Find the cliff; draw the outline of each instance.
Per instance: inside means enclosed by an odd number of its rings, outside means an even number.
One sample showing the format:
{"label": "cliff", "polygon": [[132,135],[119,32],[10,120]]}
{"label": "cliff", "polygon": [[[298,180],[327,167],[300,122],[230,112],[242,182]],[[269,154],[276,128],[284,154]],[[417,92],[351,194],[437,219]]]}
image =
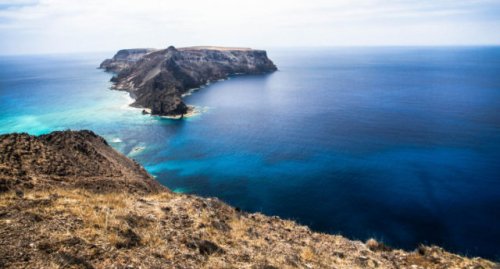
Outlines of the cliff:
{"label": "cliff", "polygon": [[411,252],[394,249],[372,240],[366,242],[352,241],[340,236],[317,233],[291,221],[262,215],[258,213],[250,214],[231,207],[216,199],[173,193],[158,184],[138,164],[115,151],[100,137],[89,131],[67,131],[36,137],[25,134],[13,134],[0,136],[0,229],[0,268],[268,268],[498,268],[495,263],[479,258],[468,258],[449,253],[438,247],[422,246]]}
{"label": "cliff", "polygon": [[117,73],[112,79],[114,89],[130,92],[135,99],[133,106],[150,109],[152,114],[173,116],[186,114],[189,108],[182,100],[182,94],[193,88],[197,88],[210,82],[227,78],[232,75],[243,74],[260,74],[275,71],[276,67],[268,57],[266,51],[246,48],[200,47],[175,48],[171,47],[161,50],[142,49],[120,50],[112,59],[108,59],[101,63],[100,68]]}
{"label": "cliff", "polygon": [[125,49],[117,51],[113,58],[104,60],[100,65],[100,68],[109,71],[118,73],[128,67],[132,64],[136,62],[140,59],[146,54],[155,50],[153,49]]}

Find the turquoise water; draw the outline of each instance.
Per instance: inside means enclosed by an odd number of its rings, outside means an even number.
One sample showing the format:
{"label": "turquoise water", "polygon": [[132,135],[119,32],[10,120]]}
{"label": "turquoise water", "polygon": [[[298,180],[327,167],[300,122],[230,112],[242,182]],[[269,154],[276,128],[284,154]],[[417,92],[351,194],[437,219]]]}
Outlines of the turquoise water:
{"label": "turquoise water", "polygon": [[492,47],[470,48],[369,48],[270,50],[269,54],[280,70],[272,74],[259,76],[239,76],[210,85],[186,97],[186,102],[197,106],[204,113],[181,121],[145,116],[139,110],[126,106],[130,101],[126,93],[108,90],[111,75],[96,69],[101,60],[113,54],[0,57],[0,133],[23,132],[37,134],[66,129],[92,129],[107,139],[113,147],[137,160],[161,182],[176,191],[218,197],[237,207],[293,219],[323,232],[338,233],[361,240],[374,237],[396,247],[412,249],[420,243],[437,244],[458,252],[498,259],[500,236],[500,65],[500,48]]}

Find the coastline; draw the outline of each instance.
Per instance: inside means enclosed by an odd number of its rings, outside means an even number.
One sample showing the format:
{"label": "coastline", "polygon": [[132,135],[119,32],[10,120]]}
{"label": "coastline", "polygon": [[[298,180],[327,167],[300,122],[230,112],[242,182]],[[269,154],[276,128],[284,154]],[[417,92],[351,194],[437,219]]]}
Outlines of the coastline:
{"label": "coastline", "polygon": [[[187,113],[180,115],[158,115],[152,114],[152,109],[144,107],[132,105],[135,103],[136,99],[135,100],[136,95],[129,91],[122,89],[118,89],[113,86],[109,89],[112,90],[127,93],[124,94],[125,104],[120,107],[123,109],[132,109],[141,111],[143,115],[148,115],[153,117],[157,117],[165,119],[176,120],[180,120],[184,118],[191,118],[200,115],[208,109],[192,105],[187,105]],[[186,94],[183,94],[182,97],[191,95],[193,93],[211,84],[211,82],[207,82],[206,84],[200,87],[193,88],[187,91]],[[229,78],[225,79],[217,80],[219,81],[229,80]]]}
{"label": "coastline", "polygon": [[[178,120],[180,120],[184,118],[191,118],[199,115],[206,111],[206,109],[202,109],[196,106],[191,105],[187,105],[188,108],[187,113],[180,115],[152,115],[151,113],[151,109],[147,108],[142,108],[142,112],[143,115],[148,115],[153,117],[157,117],[165,119]],[[141,108],[137,108],[140,109],[141,109]]]}
{"label": "coastline", "polygon": [[201,111],[196,108],[197,107],[191,105],[187,105],[188,109],[187,108],[187,113],[180,115],[158,115],[157,116],[161,118],[170,119],[180,120],[180,119],[193,117],[198,115],[201,114]]}

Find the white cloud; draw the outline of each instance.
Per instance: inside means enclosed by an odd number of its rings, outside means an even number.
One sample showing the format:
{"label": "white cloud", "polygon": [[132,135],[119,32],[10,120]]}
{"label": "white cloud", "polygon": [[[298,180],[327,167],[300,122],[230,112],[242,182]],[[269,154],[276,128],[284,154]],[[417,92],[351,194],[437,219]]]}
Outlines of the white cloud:
{"label": "white cloud", "polygon": [[36,2],[27,0],[9,1],[0,0],[0,50],[4,53],[27,53],[114,50],[126,47],[164,47],[171,44],[178,46],[204,44],[263,47],[276,46],[311,46],[409,44],[463,44],[500,43],[500,37],[494,30],[500,28],[499,17],[500,4],[496,1],[486,0],[473,1],[455,0],[431,1],[359,0],[355,1],[297,0],[283,1],[261,0],[246,1],[224,0],[205,1],[187,0],[168,1],[158,0],[136,0],[132,1],[116,0],[101,1],[97,0],[41,0]]}

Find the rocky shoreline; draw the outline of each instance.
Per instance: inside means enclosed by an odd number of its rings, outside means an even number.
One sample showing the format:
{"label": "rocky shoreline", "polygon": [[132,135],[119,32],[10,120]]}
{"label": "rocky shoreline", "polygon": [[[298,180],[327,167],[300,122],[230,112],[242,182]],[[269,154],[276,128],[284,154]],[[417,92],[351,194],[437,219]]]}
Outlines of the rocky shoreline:
{"label": "rocky shoreline", "polygon": [[127,91],[136,100],[131,106],[147,109],[154,115],[177,117],[182,118],[184,114],[188,113],[188,107],[182,100],[183,95],[189,93],[190,90],[198,88],[211,82],[226,79],[232,75],[251,74],[262,74],[276,71],[277,67],[267,56],[266,51],[245,48],[207,47],[198,47],[176,48],[171,46],[166,49],[157,50],[153,49],[127,49],[118,51],[113,58],[105,60],[100,64],[100,68],[116,74],[111,80],[113,84],[113,89]]}
{"label": "rocky shoreline", "polygon": [[499,268],[496,263],[480,258],[470,258],[450,253],[436,246],[420,246],[414,251],[397,250],[371,239],[366,242],[354,241],[341,236],[317,233],[292,221],[255,213],[247,213],[227,205],[216,199],[173,193],[155,180],[138,164],[112,149],[104,139],[90,131],[64,131],[36,137],[26,134],[14,134],[0,135],[0,247],[0,268],[259,268],[263,269],[284,268],[472,268]]}

